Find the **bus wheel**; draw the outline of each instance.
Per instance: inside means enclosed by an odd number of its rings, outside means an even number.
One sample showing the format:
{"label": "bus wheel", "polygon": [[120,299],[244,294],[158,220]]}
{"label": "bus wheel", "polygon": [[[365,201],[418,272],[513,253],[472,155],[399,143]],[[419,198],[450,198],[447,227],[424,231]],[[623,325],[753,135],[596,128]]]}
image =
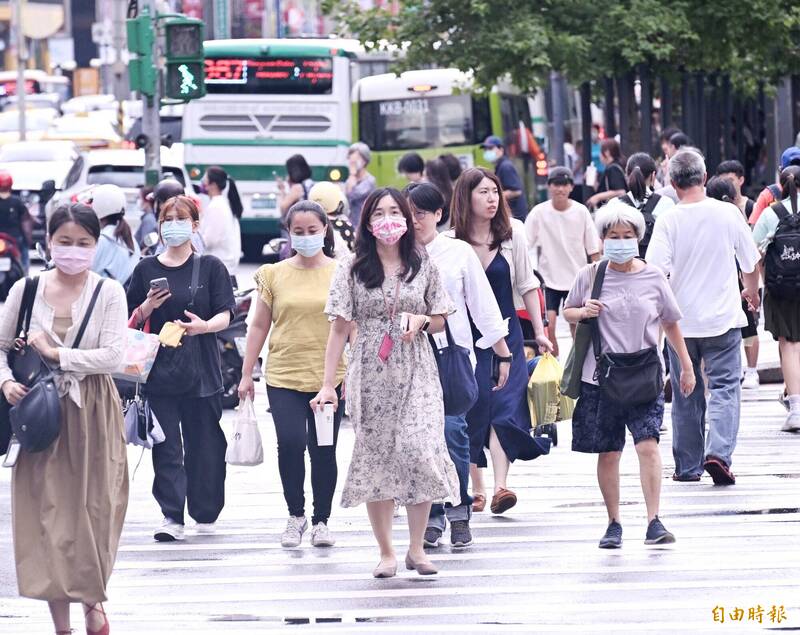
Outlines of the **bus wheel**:
{"label": "bus wheel", "polygon": [[245,259],[251,261],[262,261],[262,254],[264,246],[264,242],[262,238],[255,236],[242,236],[242,246]]}

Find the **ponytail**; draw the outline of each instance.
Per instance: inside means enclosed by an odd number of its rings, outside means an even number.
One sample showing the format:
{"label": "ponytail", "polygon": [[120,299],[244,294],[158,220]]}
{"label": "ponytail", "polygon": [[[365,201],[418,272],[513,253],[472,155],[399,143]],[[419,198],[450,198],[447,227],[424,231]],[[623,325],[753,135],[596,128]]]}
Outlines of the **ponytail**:
{"label": "ponytail", "polygon": [[783,170],[780,175],[781,193],[782,198],[789,198],[793,215],[798,213],[798,194],[800,191],[800,166],[791,165]]}
{"label": "ponytail", "polygon": [[639,152],[634,154],[628,159],[626,168],[627,182],[628,189],[637,203],[642,202],[649,194],[647,185],[647,181],[656,171],[656,165],[654,159],[648,154],[643,152]]}
{"label": "ponytail", "polygon": [[243,205],[234,179],[228,176],[228,192],[227,196],[230,207],[233,214],[237,219],[241,219],[243,212]]}
{"label": "ponytail", "polygon": [[131,229],[127,222],[125,221],[123,212],[103,218],[104,222],[115,225],[114,238],[117,242],[124,244],[132,253],[135,249]]}

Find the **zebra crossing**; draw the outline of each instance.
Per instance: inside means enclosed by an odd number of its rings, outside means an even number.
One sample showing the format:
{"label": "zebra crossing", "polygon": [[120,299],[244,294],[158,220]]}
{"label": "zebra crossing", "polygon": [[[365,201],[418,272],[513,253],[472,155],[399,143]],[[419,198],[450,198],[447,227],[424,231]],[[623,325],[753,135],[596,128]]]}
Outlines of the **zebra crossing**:
{"label": "zebra crossing", "polygon": [[[311,548],[307,534],[300,549],[282,549],[279,542],[286,515],[277,472],[274,435],[269,417],[264,413],[265,464],[254,468],[229,468],[226,505],[215,535],[197,535],[189,525],[184,543],[155,544],[151,532],[160,519],[150,493],[152,469],[146,456],[131,485],[131,503],[107,603],[113,633],[268,633],[272,632],[451,633],[675,633],[757,632],[766,628],[800,628],[800,466],[800,437],[779,432],[784,410],[776,401],[777,386],[766,386],[746,396],[734,468],[739,482],[732,488],[714,488],[709,478],[699,483],[673,483],[669,430],[661,440],[664,469],[661,518],[678,539],[676,545],[645,547],[646,517],[633,447],[623,453],[621,498],[624,545],[620,551],[598,550],[597,543],[605,528],[606,516],[595,480],[595,458],[570,452],[570,425],[559,424],[560,443],[548,457],[513,465],[509,482],[521,502],[503,517],[475,513],[472,522],[475,544],[467,549],[450,549],[446,532],[442,547],[431,554],[441,573],[429,579],[401,569],[397,578],[375,581],[370,573],[378,558],[364,508],[335,509],[330,525],[338,541],[331,549]],[[17,597],[13,574],[8,485],[1,485],[0,633],[49,633],[51,629],[45,604]],[[340,483],[345,472],[353,438],[352,428],[345,427],[339,439]],[[406,527],[402,514],[394,523],[398,557],[404,555]],[[131,449],[131,467],[139,460],[138,452]],[[83,624],[75,606],[73,623]],[[230,430],[230,413],[223,424]]]}

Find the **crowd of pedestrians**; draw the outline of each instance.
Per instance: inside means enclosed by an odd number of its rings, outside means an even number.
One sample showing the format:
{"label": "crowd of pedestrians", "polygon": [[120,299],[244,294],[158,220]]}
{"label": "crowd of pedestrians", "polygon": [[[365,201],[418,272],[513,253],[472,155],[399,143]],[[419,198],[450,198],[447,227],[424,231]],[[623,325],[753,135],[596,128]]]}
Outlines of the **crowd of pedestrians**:
{"label": "crowd of pedestrians", "polygon": [[[396,169],[409,182],[403,191],[375,186],[369,146],[356,142],[348,150],[349,176],[345,183],[313,182],[311,168],[300,154],[286,160],[287,180],[277,179],[286,244],[280,262],[260,266],[238,391],[241,401],[256,397],[251,372],[268,340],[266,392],[277,438],[277,462],[288,518],[280,545],[297,549],[308,530],[313,547],[334,547],[334,492],[338,483],[337,444],[342,417],[349,416],[356,436],[340,499],[344,508],[365,504],[379,555],[375,578],[395,577],[398,565],[391,528],[397,505],[406,507],[409,546],[402,563],[422,576],[438,573],[428,554],[439,546],[449,523],[451,547],[466,548],[473,544],[472,513],[506,514],[519,500],[508,479],[512,463],[549,454],[551,439],[532,434],[527,345],[538,355],[565,356],[555,336],[559,315],[569,323],[580,386],[572,421],[572,450],[597,455],[597,479],[609,520],[599,548],[622,547],[619,462],[629,430],[636,450],[647,513],[646,545],[676,541],[660,519],[661,457],[658,446],[664,423],[664,375],[671,385],[674,481],[698,482],[706,471],[717,485],[732,485],[742,390],[757,387],[759,307],[764,302],[765,327],[779,343],[788,412],[783,431],[800,432],[800,231],[800,148],[783,152],[779,178],[753,201],[744,194],[744,167],[736,160],[723,161],[710,181],[703,155],[680,130],[671,129],[662,133],[663,163],[640,151],[625,159],[616,139],[599,144],[603,173],[597,190],[581,203],[570,167],[552,166],[547,177],[548,199],[529,210],[522,179],[501,138],[490,136],[479,146],[492,169],[462,166],[455,156],[403,155]],[[31,390],[14,373],[16,351],[28,345],[57,373],[61,433],[44,453],[21,453],[13,470],[14,543],[20,594],[48,601],[57,634],[69,633],[69,603],[82,602],[89,634],[110,632],[103,605],[127,507],[128,479],[119,393],[110,376],[121,360],[128,325],[181,344],[161,347],[143,391],[166,439],[153,446],[153,496],[164,518],[153,534],[156,541],[183,541],[187,513],[197,533],[212,533],[225,504],[227,442],[221,426],[223,382],[216,336],[233,319],[235,278],[241,250],[238,221],[244,209],[234,179],[214,165],[202,175],[203,205],[169,179],[142,193],[142,228],[134,235],[125,219],[126,196],[114,185],[96,187],[87,203],[64,205],[50,217],[47,240],[53,266],[36,280],[14,284],[0,318],[0,386],[9,406],[18,405]],[[0,208],[12,220],[11,235],[22,236],[22,214],[0,174]],[[454,403],[443,360],[461,355],[466,374],[458,377],[464,397]],[[317,417],[327,407],[332,413],[332,443],[318,438]],[[312,505],[310,521],[306,514],[306,451],[310,460]],[[534,337],[525,341],[518,311],[526,311]],[[21,317],[32,298],[30,325],[20,332]],[[487,449],[492,465],[492,489],[486,487]]]}

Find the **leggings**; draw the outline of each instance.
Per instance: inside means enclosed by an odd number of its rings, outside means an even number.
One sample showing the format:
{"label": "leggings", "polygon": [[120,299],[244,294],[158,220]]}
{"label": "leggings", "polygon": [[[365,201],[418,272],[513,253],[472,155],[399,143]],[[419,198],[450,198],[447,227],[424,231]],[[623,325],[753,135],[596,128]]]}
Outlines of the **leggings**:
{"label": "leggings", "polygon": [[[334,446],[317,446],[315,418],[309,403],[316,393],[303,392],[267,385],[267,394],[276,430],[278,445],[278,464],[284,495],[290,515],[300,517],[305,516],[305,451],[308,447],[311,466],[311,481],[313,496],[313,508],[312,525],[322,522],[326,524],[331,512],[332,502],[338,474],[335,453],[343,407],[341,401],[334,415]],[[337,387],[337,395],[341,392]]]}

